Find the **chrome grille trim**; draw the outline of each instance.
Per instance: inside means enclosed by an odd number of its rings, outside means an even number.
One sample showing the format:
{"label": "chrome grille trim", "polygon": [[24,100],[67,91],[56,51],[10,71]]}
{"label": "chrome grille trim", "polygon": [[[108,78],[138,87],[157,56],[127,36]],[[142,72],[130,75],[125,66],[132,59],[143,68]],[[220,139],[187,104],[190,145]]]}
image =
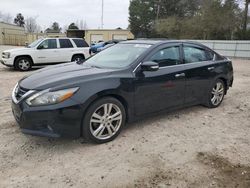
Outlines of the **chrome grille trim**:
{"label": "chrome grille trim", "polygon": [[[12,99],[15,104],[17,104],[25,98],[35,92],[35,90],[29,90],[26,92],[22,89],[19,88],[19,86],[20,85],[16,84],[12,92]],[[15,97],[18,95],[18,91],[19,91],[21,90],[22,93],[19,98]]]}

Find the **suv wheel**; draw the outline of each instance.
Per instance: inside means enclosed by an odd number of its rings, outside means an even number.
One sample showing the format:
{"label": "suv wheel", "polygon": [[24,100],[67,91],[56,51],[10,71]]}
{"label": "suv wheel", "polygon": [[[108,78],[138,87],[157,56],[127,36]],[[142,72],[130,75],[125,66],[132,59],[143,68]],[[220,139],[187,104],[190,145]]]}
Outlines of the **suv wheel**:
{"label": "suv wheel", "polygon": [[81,61],[85,59],[84,56],[80,55],[75,55],[74,57],[73,55],[72,62],[77,62]]}
{"label": "suv wheel", "polygon": [[103,143],[111,141],[117,137],[121,131],[121,130],[125,123],[126,117],[126,115],[125,110],[123,106],[117,99],[109,97],[105,98],[103,98],[95,102],[90,106],[85,115],[84,121],[83,124],[83,134],[86,139],[92,141],[96,143]]}
{"label": "suv wheel", "polygon": [[30,58],[26,57],[21,57],[16,59],[14,64],[14,68],[19,70],[22,71],[27,71],[31,69],[32,65],[32,60]]}
{"label": "suv wheel", "polygon": [[224,98],[226,89],[225,86],[224,82],[221,79],[217,79],[214,83],[212,87],[209,92],[208,96],[208,100],[207,104],[208,104],[207,106],[211,108],[215,108],[219,106],[222,102]]}

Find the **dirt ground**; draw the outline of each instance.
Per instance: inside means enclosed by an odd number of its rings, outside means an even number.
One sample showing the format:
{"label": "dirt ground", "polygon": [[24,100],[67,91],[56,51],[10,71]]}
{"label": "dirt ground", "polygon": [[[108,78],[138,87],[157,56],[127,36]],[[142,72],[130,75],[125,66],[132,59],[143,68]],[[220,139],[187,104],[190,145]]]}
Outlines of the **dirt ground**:
{"label": "dirt ground", "polygon": [[11,101],[11,91],[17,81],[23,76],[31,73],[20,73],[0,65],[0,74],[1,78],[0,85],[0,187],[77,187],[110,187],[188,187],[192,188],[209,187],[250,187],[250,65],[250,61],[244,60],[234,60],[235,80],[234,85],[219,108],[211,110],[201,106],[192,107],[148,118],[128,125],[117,139],[107,144],[97,145],[86,143],[81,139],[76,140],[52,139],[29,136],[22,134],[18,128],[12,116],[10,105]]}

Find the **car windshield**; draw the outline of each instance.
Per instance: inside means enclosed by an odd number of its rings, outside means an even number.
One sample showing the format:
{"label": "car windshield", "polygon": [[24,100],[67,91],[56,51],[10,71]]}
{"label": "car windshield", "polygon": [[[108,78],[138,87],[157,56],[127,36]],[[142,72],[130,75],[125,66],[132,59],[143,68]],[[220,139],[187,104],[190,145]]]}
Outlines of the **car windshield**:
{"label": "car windshield", "polygon": [[145,44],[118,44],[104,50],[100,52],[92,57],[85,61],[85,64],[92,66],[103,68],[123,68],[128,66],[132,63],[144,52],[149,48],[151,47],[151,45]]}
{"label": "car windshield", "polygon": [[33,42],[26,47],[30,48],[33,48],[37,46],[43,39],[39,39]]}

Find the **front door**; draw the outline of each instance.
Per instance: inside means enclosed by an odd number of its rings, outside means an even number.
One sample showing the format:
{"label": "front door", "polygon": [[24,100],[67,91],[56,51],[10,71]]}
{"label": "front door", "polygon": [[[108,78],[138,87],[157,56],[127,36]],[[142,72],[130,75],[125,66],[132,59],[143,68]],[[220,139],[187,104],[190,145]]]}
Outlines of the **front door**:
{"label": "front door", "polygon": [[35,51],[33,55],[34,57],[34,63],[37,64],[42,64],[53,63],[57,62],[57,58],[58,54],[57,51],[58,53],[57,43],[56,39],[46,39],[41,43]]}
{"label": "front door", "polygon": [[169,45],[161,47],[153,51],[144,61],[153,61],[158,63],[160,67],[159,71],[152,72],[146,71],[142,72],[139,67],[135,74],[135,112],[137,116],[153,112],[164,110],[164,109],[183,105],[184,101],[185,92],[185,75],[182,62],[182,57],[179,43],[175,45],[169,46]]}

